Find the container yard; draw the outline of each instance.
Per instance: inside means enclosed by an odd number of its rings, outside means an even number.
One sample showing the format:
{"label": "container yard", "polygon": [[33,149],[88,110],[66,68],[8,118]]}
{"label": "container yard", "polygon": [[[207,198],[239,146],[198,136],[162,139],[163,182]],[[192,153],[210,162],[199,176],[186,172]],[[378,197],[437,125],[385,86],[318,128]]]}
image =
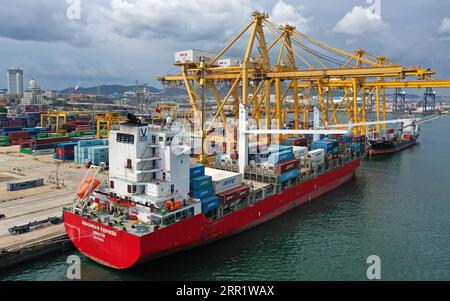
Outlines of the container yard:
{"label": "container yard", "polygon": [[[132,85],[105,85],[80,87],[81,82],[58,91],[41,89],[35,78],[26,78],[28,89],[23,88],[24,72],[20,67],[7,68],[7,89],[0,89],[0,279],[15,280],[41,272],[53,279],[62,280],[52,269],[66,270],[64,259],[69,255],[81,263],[83,276],[73,274],[75,280],[92,280],[97,275],[114,279],[189,280],[346,280],[450,279],[450,267],[439,268],[433,263],[450,251],[446,232],[449,208],[441,196],[450,194],[446,185],[437,187],[433,177],[446,178],[447,148],[439,145],[449,128],[450,99],[445,94],[450,86],[442,52],[432,60],[420,58],[420,49],[408,56],[374,38],[375,32],[401,40],[405,49],[412,49],[411,40],[392,30],[398,26],[388,14],[381,14],[379,1],[368,1],[369,8],[356,6],[333,25],[327,24],[329,15],[319,27],[316,17],[303,17],[309,11],[297,8],[294,4],[278,1],[270,12],[254,11],[243,20],[232,20],[226,8],[220,11],[230,22],[218,19],[219,26],[193,35],[196,19],[189,19],[183,28],[186,39],[177,37],[168,56],[154,66],[166,65],[167,74],[151,70],[159,88],[147,85],[120,64],[127,64],[127,54],[122,56],[123,62],[116,62],[124,76],[135,78]],[[150,37],[160,46],[160,24],[144,13],[138,19],[153,25],[142,35],[125,20],[113,38]],[[111,4],[111,16],[136,20],[135,11],[150,8],[151,0],[123,5]],[[431,32],[429,42],[438,50],[450,31],[448,16],[442,16],[440,28],[421,28]],[[95,81],[111,78],[115,68],[107,58],[115,46],[108,48],[99,66],[108,66]],[[163,35],[168,42],[173,38],[171,24],[167,23]],[[414,258],[417,267],[409,267],[403,257]],[[73,62],[83,71],[86,63],[74,57]],[[178,14],[187,13],[175,5],[166,5]],[[43,86],[56,79],[49,75],[41,80]],[[363,11],[364,27],[356,14]],[[373,47],[368,50],[355,47],[359,44]],[[81,73],[79,78],[94,81]],[[113,37],[104,44],[112,46]],[[90,22],[78,22],[81,28]],[[158,57],[159,51],[147,51]],[[259,7],[267,9],[269,1]]]}

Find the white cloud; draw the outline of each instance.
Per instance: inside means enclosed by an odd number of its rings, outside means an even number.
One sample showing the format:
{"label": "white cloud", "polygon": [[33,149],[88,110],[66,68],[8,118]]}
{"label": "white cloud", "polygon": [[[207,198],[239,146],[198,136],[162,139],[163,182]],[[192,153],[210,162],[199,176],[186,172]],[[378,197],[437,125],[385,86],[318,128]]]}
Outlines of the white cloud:
{"label": "white cloud", "polygon": [[230,0],[226,1],[218,0],[198,0],[194,1],[178,0],[111,0],[109,7],[102,10],[104,15],[109,20],[113,30],[119,34],[130,38],[171,39],[175,38],[179,40],[187,41],[206,40],[224,40],[228,35],[242,27],[244,22],[248,21],[252,8],[252,4],[250,0]]}
{"label": "white cloud", "polygon": [[441,22],[439,29],[439,32],[442,33],[450,33],[450,18],[444,18]]}
{"label": "white cloud", "polygon": [[333,29],[335,32],[348,34],[356,36],[361,35],[365,33],[372,33],[382,31],[389,29],[389,24],[384,21],[381,16],[372,11],[370,8],[364,8],[359,6],[355,6],[351,12],[349,12],[337,23]]}
{"label": "white cloud", "polygon": [[301,13],[301,7],[296,7],[292,5],[286,3],[280,0],[276,4],[273,8],[270,17],[271,21],[278,24],[283,25],[289,24],[290,25],[294,25],[299,32],[308,32],[311,19],[304,17]]}

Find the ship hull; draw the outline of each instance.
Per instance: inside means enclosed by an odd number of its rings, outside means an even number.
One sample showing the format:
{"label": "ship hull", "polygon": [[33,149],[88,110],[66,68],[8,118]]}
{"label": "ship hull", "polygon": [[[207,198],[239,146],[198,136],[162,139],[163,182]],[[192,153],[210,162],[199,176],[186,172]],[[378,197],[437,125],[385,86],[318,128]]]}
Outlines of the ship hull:
{"label": "ship hull", "polygon": [[368,152],[370,156],[374,156],[381,155],[396,153],[400,151],[404,150],[415,145],[417,141],[417,137],[408,141],[397,144],[387,148],[378,148],[380,149],[375,148],[371,148]]}
{"label": "ship hull", "polygon": [[314,178],[287,189],[278,194],[266,198],[237,211],[228,214],[216,221],[212,221],[201,214],[143,236],[136,236],[126,232],[115,229],[66,211],[64,213],[65,228],[70,239],[80,252],[103,265],[118,269],[125,269],[134,265],[214,241],[249,229],[274,218],[294,208],[309,202],[325,193],[337,188],[351,179],[362,160],[358,159],[343,166],[334,169]]}

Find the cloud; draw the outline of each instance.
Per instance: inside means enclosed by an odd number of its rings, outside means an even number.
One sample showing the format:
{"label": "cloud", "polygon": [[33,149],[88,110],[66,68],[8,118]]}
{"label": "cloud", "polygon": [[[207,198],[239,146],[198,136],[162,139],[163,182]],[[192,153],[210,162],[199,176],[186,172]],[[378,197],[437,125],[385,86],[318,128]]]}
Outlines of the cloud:
{"label": "cloud", "polygon": [[31,1],[25,0],[15,0],[12,2],[3,0],[0,4],[0,9],[2,16],[0,19],[0,36],[15,40],[24,41],[65,42],[77,46],[88,46],[91,42],[91,36],[86,30],[85,25],[87,21],[87,16],[81,20],[68,20],[66,13],[69,5],[64,1],[35,0]]}
{"label": "cloud", "polygon": [[441,22],[439,29],[439,32],[442,33],[450,33],[450,18],[444,18]]}
{"label": "cloud", "polygon": [[231,0],[227,1],[217,0],[199,0],[195,1],[177,0],[111,0],[109,7],[102,9],[103,14],[110,23],[113,31],[128,38],[174,39],[185,41],[220,40],[226,39],[229,35],[242,27],[244,22],[248,21],[252,8],[252,4],[250,0]]}
{"label": "cloud", "polygon": [[358,6],[354,6],[352,11],[347,13],[335,26],[333,29],[334,32],[343,33],[351,35],[358,36],[367,33],[372,33],[382,31],[389,29],[389,24],[384,21],[379,14],[373,12],[371,8],[365,8]]}
{"label": "cloud", "polygon": [[310,24],[311,18],[304,17],[301,13],[301,8],[288,4],[280,0],[276,3],[271,12],[270,17],[271,21],[278,24],[283,25],[289,24],[290,25],[294,25],[299,32],[307,32],[310,28]]}

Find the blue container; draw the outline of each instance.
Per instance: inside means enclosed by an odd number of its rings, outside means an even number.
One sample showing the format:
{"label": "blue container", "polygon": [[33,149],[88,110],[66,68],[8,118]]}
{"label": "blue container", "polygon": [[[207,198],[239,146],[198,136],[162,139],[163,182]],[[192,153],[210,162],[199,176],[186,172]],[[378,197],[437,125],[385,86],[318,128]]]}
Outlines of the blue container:
{"label": "blue container", "polygon": [[282,151],[284,152],[275,153],[271,154],[268,159],[268,163],[273,164],[277,164],[291,160],[295,159],[292,151]]}
{"label": "blue container", "polygon": [[77,143],[73,143],[73,142],[71,143],[65,143],[59,144],[58,148],[62,150],[74,150],[77,145]]}
{"label": "blue container", "polygon": [[191,191],[191,193],[194,198],[203,199],[211,197],[213,195],[212,188],[213,187],[206,187],[208,188],[203,188],[205,189]]}
{"label": "blue container", "polygon": [[101,139],[95,139],[91,140],[84,140],[78,141],[78,146],[81,147],[96,146],[100,146],[104,145],[105,142]]}
{"label": "blue container", "polygon": [[190,180],[190,189],[193,190],[199,190],[213,186],[212,185],[212,177],[210,176],[199,176],[201,177],[197,177]]}
{"label": "blue container", "polygon": [[49,144],[37,144],[33,146],[34,151],[35,150],[39,150],[52,149],[56,148],[56,143],[51,143]]}
{"label": "blue container", "polygon": [[312,150],[323,149],[324,149],[326,153],[332,153],[334,148],[339,147],[339,144],[337,140],[328,139],[326,140],[322,140],[316,141],[311,144]]}
{"label": "blue container", "polygon": [[196,177],[203,176],[205,175],[205,169],[204,165],[200,164],[190,165],[190,178],[192,179]]}
{"label": "blue container", "polygon": [[218,208],[220,204],[220,200],[218,197],[214,196],[204,199],[201,201],[202,205],[202,212],[205,213],[209,212]]}
{"label": "blue container", "polygon": [[292,146],[280,145],[270,145],[268,149],[273,153],[277,152],[290,151],[292,152],[293,151],[293,147]]}
{"label": "blue container", "polygon": [[298,177],[299,173],[299,171],[296,167],[296,169],[294,169],[285,173],[281,174],[279,177],[280,182],[285,182],[287,181],[295,178]]}

